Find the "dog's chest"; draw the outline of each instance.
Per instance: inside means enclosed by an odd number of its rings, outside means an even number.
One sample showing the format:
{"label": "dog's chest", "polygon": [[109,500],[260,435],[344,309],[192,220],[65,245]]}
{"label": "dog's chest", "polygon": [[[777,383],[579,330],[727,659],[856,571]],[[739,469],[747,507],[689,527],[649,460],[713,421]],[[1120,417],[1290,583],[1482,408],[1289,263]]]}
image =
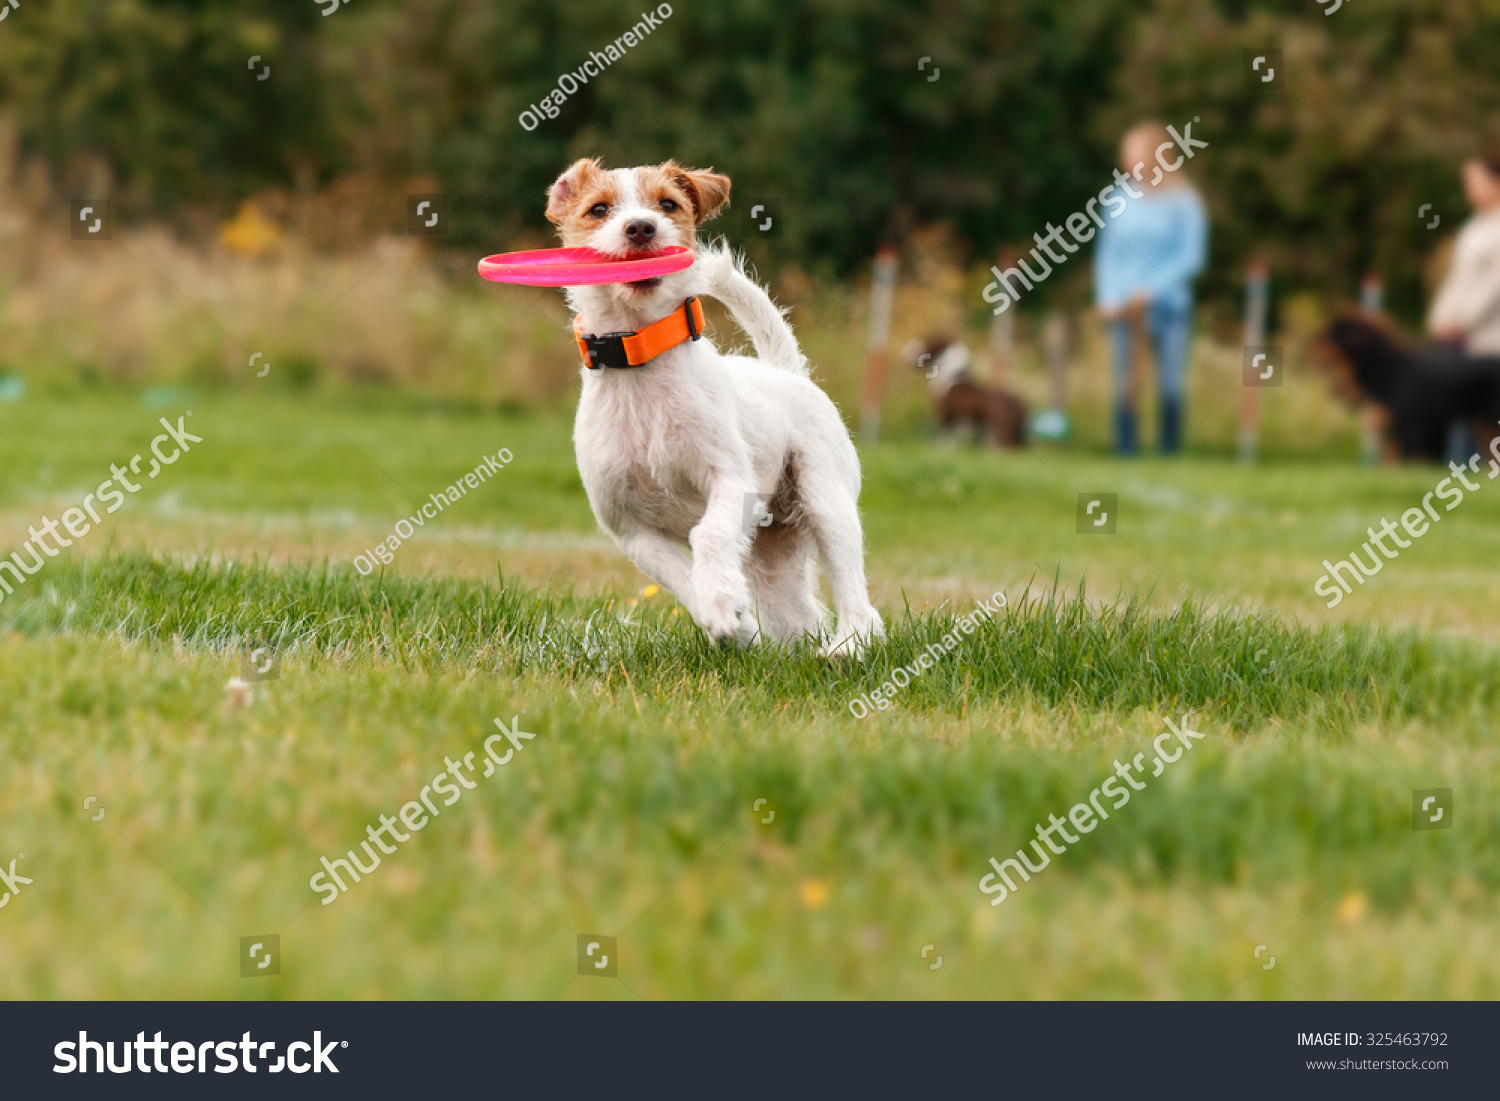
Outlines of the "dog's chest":
{"label": "dog's chest", "polygon": [[574,435],[579,472],[598,517],[611,531],[639,524],[684,540],[706,510],[706,487],[711,466],[711,436],[667,380],[639,377],[589,380],[580,401]]}

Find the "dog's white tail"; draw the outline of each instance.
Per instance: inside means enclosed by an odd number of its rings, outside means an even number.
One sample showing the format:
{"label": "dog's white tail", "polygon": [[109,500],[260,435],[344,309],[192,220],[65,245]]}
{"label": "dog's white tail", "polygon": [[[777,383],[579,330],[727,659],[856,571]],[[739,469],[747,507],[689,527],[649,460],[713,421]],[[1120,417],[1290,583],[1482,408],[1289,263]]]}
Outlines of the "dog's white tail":
{"label": "dog's white tail", "polygon": [[705,283],[706,292],[724,303],[738,323],[750,337],[759,358],[767,363],[805,377],[809,374],[808,364],[781,309],[777,307],[766,291],[744,273],[742,258],[737,258],[723,242],[699,251],[696,264]]}

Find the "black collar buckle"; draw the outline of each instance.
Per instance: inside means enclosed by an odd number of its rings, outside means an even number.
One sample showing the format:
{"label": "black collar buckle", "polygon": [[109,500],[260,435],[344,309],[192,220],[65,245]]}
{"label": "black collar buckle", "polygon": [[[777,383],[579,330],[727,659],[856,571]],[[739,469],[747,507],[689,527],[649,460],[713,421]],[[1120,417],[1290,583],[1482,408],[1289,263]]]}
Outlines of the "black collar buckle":
{"label": "black collar buckle", "polygon": [[589,351],[591,369],[598,369],[604,367],[623,369],[631,367],[623,342],[623,338],[636,335],[632,332],[617,332],[600,335],[584,334],[583,339]]}

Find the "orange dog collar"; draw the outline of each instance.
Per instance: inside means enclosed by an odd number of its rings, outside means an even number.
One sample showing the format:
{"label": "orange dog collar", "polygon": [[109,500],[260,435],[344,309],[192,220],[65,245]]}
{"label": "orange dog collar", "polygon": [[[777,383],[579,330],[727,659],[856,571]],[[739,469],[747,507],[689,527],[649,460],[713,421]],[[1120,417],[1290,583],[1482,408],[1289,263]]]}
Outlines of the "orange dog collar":
{"label": "orange dog collar", "polygon": [[594,370],[606,367],[622,369],[643,366],[654,358],[688,340],[700,340],[705,324],[701,302],[695,296],[685,299],[682,308],[639,331],[610,333],[601,335],[585,334],[582,330],[582,317],[574,317],[575,338],[585,367]]}

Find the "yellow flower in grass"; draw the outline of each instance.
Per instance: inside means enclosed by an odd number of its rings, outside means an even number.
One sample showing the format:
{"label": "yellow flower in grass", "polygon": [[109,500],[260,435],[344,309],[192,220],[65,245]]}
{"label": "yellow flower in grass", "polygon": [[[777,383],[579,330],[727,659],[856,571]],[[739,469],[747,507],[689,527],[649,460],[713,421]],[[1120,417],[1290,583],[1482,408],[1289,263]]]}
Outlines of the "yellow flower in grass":
{"label": "yellow flower in grass", "polygon": [[234,219],[220,226],[220,241],[232,251],[244,255],[259,256],[273,248],[281,238],[280,226],[266,217],[253,201],[245,201]]}
{"label": "yellow flower in grass", "polygon": [[1337,908],[1337,915],[1340,921],[1345,924],[1351,924],[1358,920],[1365,912],[1367,901],[1365,894],[1356,891],[1345,896],[1340,902]]}
{"label": "yellow flower in grass", "polygon": [[810,878],[802,881],[799,890],[800,898],[804,906],[813,910],[821,909],[828,902],[831,892],[830,886],[827,881],[815,878]]}
{"label": "yellow flower in grass", "polygon": [[655,584],[650,584],[642,592],[642,597],[648,599],[655,596],[660,590],[659,586]]}

